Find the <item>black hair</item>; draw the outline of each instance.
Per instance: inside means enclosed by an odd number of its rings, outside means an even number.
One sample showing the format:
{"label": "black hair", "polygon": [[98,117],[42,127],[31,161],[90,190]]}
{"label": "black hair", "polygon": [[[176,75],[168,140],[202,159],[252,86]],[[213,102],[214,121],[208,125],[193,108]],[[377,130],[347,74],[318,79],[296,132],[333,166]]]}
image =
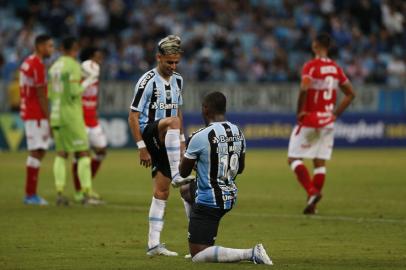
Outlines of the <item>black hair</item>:
{"label": "black hair", "polygon": [[92,46],[90,47],[84,48],[81,52],[79,57],[82,62],[90,59],[93,58],[96,53],[96,52],[100,51],[100,49],[96,47]]}
{"label": "black hair", "polygon": [[208,94],[204,97],[203,104],[208,107],[209,111],[215,114],[225,114],[226,112],[226,98],[224,94],[220,92],[216,91]]}
{"label": "black hair", "polygon": [[73,37],[74,36],[71,36],[63,38],[62,43],[62,47],[65,51],[69,51],[73,48],[74,44],[78,42],[77,38]]}
{"label": "black hair", "polygon": [[329,34],[327,33],[321,33],[316,36],[315,41],[321,46],[326,49],[329,49],[331,46],[331,38]]}
{"label": "black hair", "polygon": [[37,36],[36,35],[35,42],[35,46],[37,46],[46,42],[47,42],[47,41],[52,39],[50,35],[46,34],[41,34]]}

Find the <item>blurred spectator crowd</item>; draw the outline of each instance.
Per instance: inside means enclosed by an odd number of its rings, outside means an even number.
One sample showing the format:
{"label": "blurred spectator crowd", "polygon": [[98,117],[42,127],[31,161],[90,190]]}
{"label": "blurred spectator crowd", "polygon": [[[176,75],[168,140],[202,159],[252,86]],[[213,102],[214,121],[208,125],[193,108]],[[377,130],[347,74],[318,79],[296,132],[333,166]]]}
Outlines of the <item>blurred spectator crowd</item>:
{"label": "blurred spectator crowd", "polygon": [[79,36],[82,46],[96,45],[104,49],[106,55],[103,70],[103,79],[126,80],[135,80],[150,67],[154,66],[156,42],[167,34],[176,34],[182,37],[184,56],[179,68],[185,79],[201,81],[242,82],[285,82],[298,80],[303,63],[311,57],[310,46],[312,38],[320,31],[329,32],[336,42],[331,54],[345,69],[348,76],[356,83],[370,82],[391,85],[395,87],[404,86],[406,74],[406,0],[354,0],[350,1],[334,0],[248,0],[244,1],[226,0],[168,0],[164,1],[142,0],[73,0],[69,1],[55,0],[42,1],[36,0],[0,0],[0,64],[3,78],[9,79],[24,57],[32,51],[34,37],[40,33],[50,33],[57,41],[67,35]]}

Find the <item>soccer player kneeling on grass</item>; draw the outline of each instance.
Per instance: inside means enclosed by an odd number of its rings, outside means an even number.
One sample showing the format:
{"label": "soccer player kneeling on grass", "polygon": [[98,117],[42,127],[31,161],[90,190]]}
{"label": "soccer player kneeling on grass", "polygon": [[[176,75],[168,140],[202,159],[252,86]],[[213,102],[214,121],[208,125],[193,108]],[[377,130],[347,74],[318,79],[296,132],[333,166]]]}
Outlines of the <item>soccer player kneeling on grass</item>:
{"label": "soccer player kneeling on grass", "polygon": [[214,246],[219,224],[222,217],[231,210],[236,200],[237,190],[235,183],[236,176],[242,173],[244,169],[246,144],[244,136],[239,128],[225,119],[226,105],[226,98],[221,92],[212,92],[205,97],[202,106],[202,114],[207,127],[196,132],[192,136],[180,165],[180,174],[184,177],[188,176],[196,164],[197,168],[197,181],[181,187],[181,193],[184,200],[192,204],[189,220],[189,247],[193,262],[228,262],[251,261],[257,264],[273,265],[262,244],[260,244],[248,249],[235,249],[218,246]]}

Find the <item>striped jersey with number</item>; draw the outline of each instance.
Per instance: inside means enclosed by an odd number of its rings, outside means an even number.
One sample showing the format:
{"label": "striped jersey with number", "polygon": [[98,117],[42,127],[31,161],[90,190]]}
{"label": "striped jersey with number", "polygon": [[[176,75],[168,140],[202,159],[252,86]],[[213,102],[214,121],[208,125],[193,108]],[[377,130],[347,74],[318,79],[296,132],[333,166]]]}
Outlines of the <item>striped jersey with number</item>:
{"label": "striped jersey with number", "polygon": [[235,125],[227,121],[223,122],[215,122],[193,134],[189,142],[185,155],[186,158],[196,160],[197,164],[197,189],[195,202],[209,207],[225,209],[231,209],[236,201],[237,195],[237,189],[235,182],[242,154],[245,153],[246,145],[244,136],[240,129]]}
{"label": "striped jersey with number", "polygon": [[183,83],[183,79],[180,74],[176,73],[173,74],[168,81],[160,76],[156,68],[155,68],[145,73],[141,78],[140,78],[135,87],[134,96],[130,108],[133,111],[140,112],[140,117],[139,119],[141,132],[143,132],[146,125],[160,119],[173,116],[177,116],[179,106],[183,105],[182,95]]}

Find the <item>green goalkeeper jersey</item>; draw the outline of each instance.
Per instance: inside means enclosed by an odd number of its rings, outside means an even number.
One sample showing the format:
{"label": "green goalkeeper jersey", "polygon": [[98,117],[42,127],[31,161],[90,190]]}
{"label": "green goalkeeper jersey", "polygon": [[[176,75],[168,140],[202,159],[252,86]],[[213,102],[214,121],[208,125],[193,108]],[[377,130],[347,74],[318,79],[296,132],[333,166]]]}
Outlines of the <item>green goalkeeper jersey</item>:
{"label": "green goalkeeper jersey", "polygon": [[57,60],[51,67],[49,71],[49,83],[48,88],[49,94],[49,98],[51,102],[51,108],[50,123],[52,127],[58,127],[68,125],[78,125],[83,126],[83,118],[82,99],[81,95],[85,89],[80,85],[81,75],[81,66],[74,58],[67,56],[60,56]]}

